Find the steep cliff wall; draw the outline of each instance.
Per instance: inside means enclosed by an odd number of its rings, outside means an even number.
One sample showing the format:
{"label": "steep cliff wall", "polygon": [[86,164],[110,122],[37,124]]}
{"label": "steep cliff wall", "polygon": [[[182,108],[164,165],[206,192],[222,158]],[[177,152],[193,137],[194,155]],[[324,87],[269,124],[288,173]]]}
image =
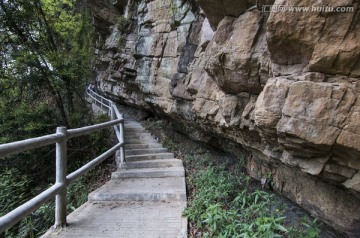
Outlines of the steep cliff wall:
{"label": "steep cliff wall", "polygon": [[[105,23],[97,26],[107,38],[99,41],[96,86],[108,96],[120,102],[170,117],[181,125],[183,130],[194,138],[225,147],[230,143],[246,150],[249,173],[256,179],[266,178],[272,182],[274,189],[284,194],[316,216],[352,237],[360,235],[360,34],[360,25],[358,1],[347,0],[337,1],[321,1],[321,6],[351,6],[355,11],[342,13],[320,11],[296,13],[287,11],[267,13],[260,10],[265,8],[260,4],[271,4],[293,6],[314,6],[314,1],[306,0],[246,1],[230,0],[161,0],[123,1],[117,0],[114,8],[107,2],[108,11],[100,11],[95,7],[95,15]],[[127,2],[131,23],[123,18],[116,19],[117,14],[123,14]],[[112,26],[105,31],[106,24]]]}

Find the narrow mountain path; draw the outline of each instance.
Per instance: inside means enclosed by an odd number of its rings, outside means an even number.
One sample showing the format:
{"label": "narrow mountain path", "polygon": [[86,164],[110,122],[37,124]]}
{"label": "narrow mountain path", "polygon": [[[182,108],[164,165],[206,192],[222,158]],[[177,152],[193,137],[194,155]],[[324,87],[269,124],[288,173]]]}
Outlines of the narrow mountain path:
{"label": "narrow mountain path", "polygon": [[135,238],[180,238],[187,237],[187,219],[183,217],[182,213],[186,206],[186,197],[185,174],[182,161],[175,158],[173,153],[169,153],[140,123],[125,116],[125,144],[126,162],[112,176],[111,180],[101,187],[89,194],[88,202],[83,205],[68,216],[68,227],[58,230],[50,230],[42,237],[119,237],[124,238],[128,237]]}

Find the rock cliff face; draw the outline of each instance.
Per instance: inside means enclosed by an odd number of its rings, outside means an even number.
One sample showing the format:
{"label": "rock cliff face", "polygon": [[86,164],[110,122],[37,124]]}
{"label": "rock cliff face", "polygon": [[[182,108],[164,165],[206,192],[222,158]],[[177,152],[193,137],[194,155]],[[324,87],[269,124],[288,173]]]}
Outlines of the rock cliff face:
{"label": "rock cliff face", "polygon": [[[314,1],[306,0],[246,1],[230,0],[172,0],[112,1],[116,6],[111,6],[106,0],[93,2],[98,5],[93,11],[98,21],[97,27],[102,36],[99,40],[97,54],[97,87],[108,96],[117,101],[166,116],[177,122],[189,135],[199,140],[225,147],[230,143],[246,151],[248,172],[255,178],[271,180],[275,190],[285,195],[316,216],[352,237],[358,237],[360,232],[360,22],[358,0],[322,1],[320,6],[353,7],[353,12],[293,12],[285,11],[265,13],[261,4],[270,4],[292,6],[314,6]],[[127,19],[117,17],[124,13],[126,8]]]}

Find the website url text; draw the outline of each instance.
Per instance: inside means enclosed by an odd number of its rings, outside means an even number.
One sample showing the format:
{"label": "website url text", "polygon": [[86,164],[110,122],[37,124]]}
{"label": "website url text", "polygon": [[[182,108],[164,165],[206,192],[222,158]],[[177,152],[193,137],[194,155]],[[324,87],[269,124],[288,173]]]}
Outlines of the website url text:
{"label": "website url text", "polygon": [[286,12],[293,13],[314,12],[326,12],[345,13],[354,12],[354,7],[348,6],[339,7],[321,6],[297,6],[277,5],[263,5],[262,8],[262,12]]}

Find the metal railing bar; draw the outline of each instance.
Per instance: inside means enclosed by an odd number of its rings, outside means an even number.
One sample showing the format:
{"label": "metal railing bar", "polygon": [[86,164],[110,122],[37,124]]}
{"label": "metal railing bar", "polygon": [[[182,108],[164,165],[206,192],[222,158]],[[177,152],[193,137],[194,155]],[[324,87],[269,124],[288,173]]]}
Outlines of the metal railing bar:
{"label": "metal railing bar", "polygon": [[116,124],[114,127],[114,130],[117,138],[119,142],[124,142],[122,141],[121,140],[120,129],[119,128]]}
{"label": "metal railing bar", "polygon": [[119,111],[117,107],[118,106],[113,106],[114,111],[117,118],[123,118],[121,113]]}
{"label": "metal railing bar", "polygon": [[2,232],[10,228],[18,222],[24,218],[29,215],[40,207],[45,203],[51,199],[65,188],[65,184],[55,184],[49,188],[32,199],[23,204],[5,215],[0,218],[0,232]]}
{"label": "metal railing bar", "polygon": [[77,170],[73,172],[66,177],[67,178],[67,182],[70,183],[72,182],[82,175],[87,172],[110,156],[116,152],[116,150],[120,148],[123,144],[124,143],[119,143],[113,147],[102,154],[88,163],[83,166]]}
{"label": "metal railing bar", "polygon": [[0,157],[8,156],[14,154],[30,150],[37,148],[42,147],[56,143],[65,138],[64,137],[64,136],[60,134],[49,134],[51,135],[47,135],[35,138],[28,139],[24,140],[0,145]]}
{"label": "metal railing bar", "polygon": [[[99,95],[98,95],[94,92],[90,90],[89,91],[90,93],[88,94],[96,100],[99,100],[100,101],[98,98],[102,99],[104,97],[102,97]],[[106,102],[110,104],[110,101],[108,99],[104,99]]]}
{"label": "metal railing bar", "polygon": [[[120,142],[121,142],[125,143],[124,128],[124,122],[119,125]],[[120,150],[120,162],[122,165],[125,161],[126,163],[125,155],[125,151],[124,147],[121,147]],[[124,119],[122,114],[120,118]],[[116,108],[116,105],[115,106]]]}
{"label": "metal railing bar", "polygon": [[[98,100],[100,99],[98,99],[92,95],[91,94],[87,94],[92,98],[97,102],[98,102],[100,108],[100,105],[104,105],[105,107],[110,108],[111,106],[112,105],[108,105],[104,104],[100,101]],[[110,102],[108,103],[110,104]]]}
{"label": "metal railing bar", "polygon": [[103,129],[107,128],[107,127],[116,125],[124,121],[124,119],[117,119],[112,121],[111,121],[95,125],[79,128],[75,129],[71,129],[67,131],[67,138],[71,138],[79,136],[84,135]]}
{"label": "metal railing bar", "polygon": [[[99,103],[104,105],[110,108],[112,104],[112,101],[98,94],[91,89],[90,90],[90,86],[87,88],[88,92],[91,92],[87,95],[89,95],[95,100],[99,102]],[[105,101],[109,104],[108,105],[103,102],[104,101]],[[100,100],[96,98],[96,97],[100,98]],[[91,96],[94,95],[96,96]]]}

